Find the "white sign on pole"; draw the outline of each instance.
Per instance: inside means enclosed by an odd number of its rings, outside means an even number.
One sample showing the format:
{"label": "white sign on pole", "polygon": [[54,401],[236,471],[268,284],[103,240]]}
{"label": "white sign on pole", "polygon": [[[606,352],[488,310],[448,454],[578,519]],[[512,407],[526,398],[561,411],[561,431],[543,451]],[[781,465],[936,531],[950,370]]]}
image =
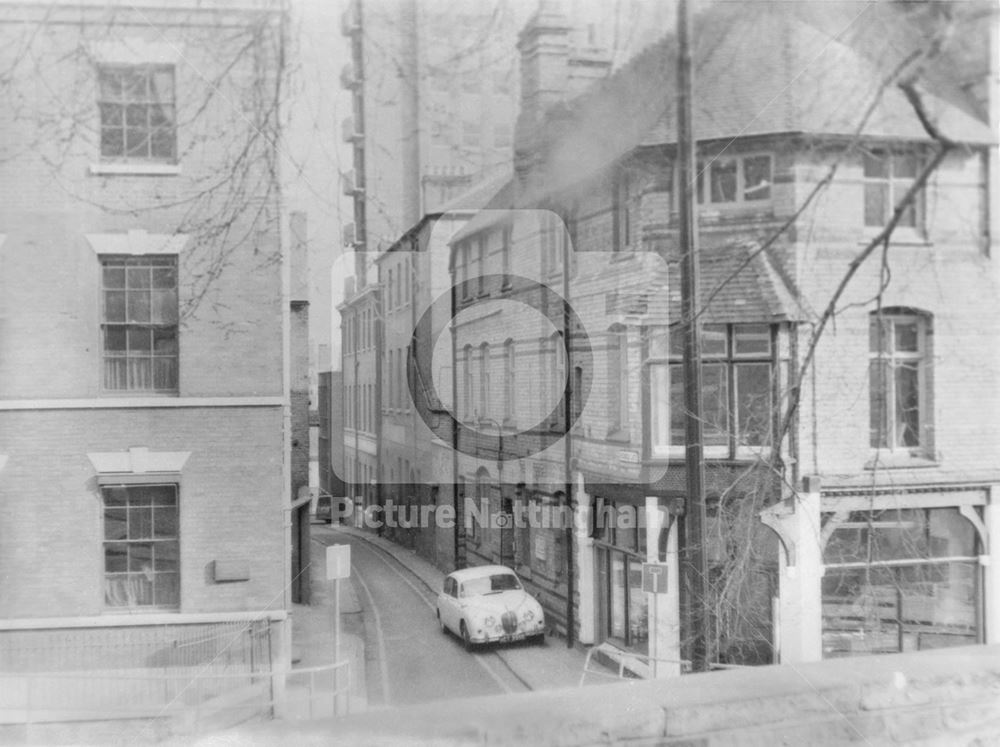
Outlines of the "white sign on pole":
{"label": "white sign on pole", "polygon": [[350,545],[344,544],[327,545],[326,552],[326,576],[327,580],[350,578]]}
{"label": "white sign on pole", "polygon": [[667,594],[667,583],[669,566],[667,564],[653,563],[642,563],[642,587],[643,591],[655,594]]}

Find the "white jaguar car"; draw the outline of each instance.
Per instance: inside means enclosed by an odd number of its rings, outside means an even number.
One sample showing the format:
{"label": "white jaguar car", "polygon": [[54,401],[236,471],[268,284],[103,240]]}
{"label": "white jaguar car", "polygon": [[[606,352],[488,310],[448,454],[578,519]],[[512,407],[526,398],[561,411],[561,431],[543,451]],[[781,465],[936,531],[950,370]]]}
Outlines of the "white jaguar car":
{"label": "white jaguar car", "polygon": [[464,569],[453,572],[445,578],[442,590],[437,599],[437,616],[442,632],[450,631],[459,636],[469,651],[477,644],[516,641],[526,639],[540,642],[544,640],[544,615],[540,604],[524,590],[516,574],[506,566],[492,565]]}

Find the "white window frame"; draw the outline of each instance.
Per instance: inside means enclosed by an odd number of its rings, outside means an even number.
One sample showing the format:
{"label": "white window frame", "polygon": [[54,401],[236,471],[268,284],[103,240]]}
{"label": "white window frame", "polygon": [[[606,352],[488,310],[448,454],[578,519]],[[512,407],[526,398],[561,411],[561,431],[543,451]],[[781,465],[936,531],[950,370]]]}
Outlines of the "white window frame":
{"label": "white window frame", "polygon": [[[889,376],[885,377],[888,390],[884,396],[887,410],[885,420],[890,426],[884,434],[885,446],[877,444],[871,429],[871,409],[874,405],[874,392],[871,388],[871,376],[869,372],[869,449],[874,454],[881,453],[930,458],[931,398],[929,368],[930,363],[929,344],[931,329],[931,316],[917,311],[907,311],[891,309],[881,314],[881,320],[890,324],[887,339],[891,348],[886,351],[871,350],[871,340],[869,340],[869,366],[880,360],[889,363]],[[897,365],[915,364],[917,375],[917,391],[918,395],[917,410],[918,422],[917,431],[918,443],[912,446],[897,443],[895,430],[896,384],[895,372]],[[894,330],[898,322],[916,323],[917,351],[895,351]],[[871,335],[871,325],[876,323],[877,316],[873,313],[869,317],[869,335]]]}

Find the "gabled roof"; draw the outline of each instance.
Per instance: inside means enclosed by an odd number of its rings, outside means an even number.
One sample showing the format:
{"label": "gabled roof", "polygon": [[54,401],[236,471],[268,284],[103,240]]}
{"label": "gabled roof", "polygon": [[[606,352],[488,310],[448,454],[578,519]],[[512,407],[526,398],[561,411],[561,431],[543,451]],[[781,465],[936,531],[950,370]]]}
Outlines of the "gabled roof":
{"label": "gabled roof", "polygon": [[[833,1],[716,3],[694,19],[694,133],[699,141],[791,133],[850,136],[857,131],[872,103],[878,100],[862,131],[872,137],[927,141],[928,137],[900,89],[883,84],[905,59],[931,44],[925,27],[918,26],[897,3]],[[639,146],[676,143],[676,40],[672,35],[651,46],[610,77],[553,114],[549,146],[554,188],[577,181]],[[928,64],[918,80],[928,110],[946,136],[961,142],[990,143],[996,138],[982,117],[981,104],[958,82],[948,43]]]}
{"label": "gabled roof", "polygon": [[[773,267],[767,252],[759,252],[756,242],[739,242],[699,250],[699,302],[703,310],[699,318],[705,324],[790,321],[799,319],[801,314],[793,295]],[[679,262],[671,262],[668,266],[668,318],[672,321],[681,321],[681,280]]]}

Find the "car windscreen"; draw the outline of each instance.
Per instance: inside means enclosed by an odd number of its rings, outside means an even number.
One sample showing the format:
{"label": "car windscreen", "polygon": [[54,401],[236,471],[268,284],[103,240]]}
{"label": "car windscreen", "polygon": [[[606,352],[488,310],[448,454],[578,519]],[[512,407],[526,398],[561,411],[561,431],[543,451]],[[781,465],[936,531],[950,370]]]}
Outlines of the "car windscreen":
{"label": "car windscreen", "polygon": [[504,574],[493,574],[487,577],[469,579],[462,584],[462,596],[468,596],[481,595],[511,590],[520,590],[521,586],[516,576],[510,573]]}

